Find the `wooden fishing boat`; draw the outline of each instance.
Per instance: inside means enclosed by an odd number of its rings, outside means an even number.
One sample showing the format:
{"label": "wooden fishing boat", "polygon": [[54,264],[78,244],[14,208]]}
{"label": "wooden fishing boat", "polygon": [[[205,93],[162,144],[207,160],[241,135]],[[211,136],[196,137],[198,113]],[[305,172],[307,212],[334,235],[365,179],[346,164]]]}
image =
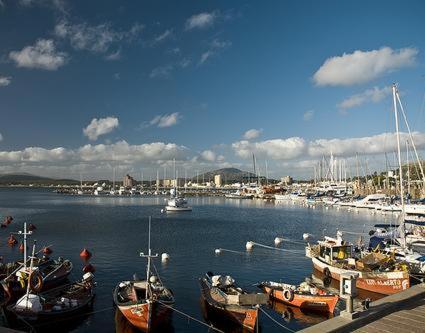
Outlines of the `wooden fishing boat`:
{"label": "wooden fishing boat", "polygon": [[375,253],[371,253],[362,257],[355,257],[354,252],[353,245],[344,241],[339,233],[336,238],[326,237],[316,245],[311,246],[309,243],[306,249],[306,256],[311,258],[314,268],[318,271],[324,274],[327,278],[331,278],[339,281],[343,273],[356,274],[358,277],[356,283],[357,288],[384,295],[390,295],[406,289],[410,287],[410,283],[409,272],[403,269],[403,266],[398,263],[393,261],[391,257],[383,254]]}
{"label": "wooden fishing boat", "polygon": [[142,280],[135,278],[130,281],[122,281],[116,286],[113,292],[113,299],[115,304],[127,320],[135,327],[145,332],[151,332],[169,324],[172,312],[172,305],[175,303],[172,291],[164,286],[161,280],[151,272],[151,260],[159,255],[152,255],[150,244],[150,225],[151,221],[149,218],[149,240],[148,244],[149,249],[147,255],[141,253],[140,256],[147,258],[147,265],[146,280]]}
{"label": "wooden fishing boat", "polygon": [[280,302],[300,308],[312,311],[325,312],[333,313],[339,299],[338,295],[331,294],[322,289],[316,287],[305,282],[302,283],[298,286],[288,284],[269,281],[265,281],[260,283],[258,286],[271,298]]}
{"label": "wooden fishing boat", "polygon": [[234,280],[229,276],[214,275],[212,272],[209,272],[199,280],[201,291],[201,297],[209,311],[213,312],[217,316],[223,317],[233,323],[241,326],[250,331],[254,331],[257,324],[258,313],[259,305],[267,303],[268,299],[266,294],[249,293],[236,285]]}
{"label": "wooden fishing boat", "polygon": [[83,311],[91,306],[94,298],[94,277],[92,273],[86,273],[81,281],[65,285],[37,294],[30,292],[23,296],[14,304],[8,306],[7,309],[21,319],[32,322],[48,322],[55,319],[67,317]]}

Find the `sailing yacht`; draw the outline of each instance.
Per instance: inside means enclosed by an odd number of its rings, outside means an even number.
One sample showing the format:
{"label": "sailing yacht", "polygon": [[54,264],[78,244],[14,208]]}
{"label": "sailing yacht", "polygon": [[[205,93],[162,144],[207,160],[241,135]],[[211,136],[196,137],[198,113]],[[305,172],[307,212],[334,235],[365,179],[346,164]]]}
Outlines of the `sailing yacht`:
{"label": "sailing yacht", "polygon": [[[178,189],[178,178],[176,172],[177,171],[174,171],[175,174],[175,184],[174,188],[170,190],[170,198],[167,202],[165,209],[166,212],[190,211],[192,211],[192,207],[189,206],[186,199],[182,196],[179,196]],[[174,161],[174,169],[175,170],[175,160]]]}
{"label": "sailing yacht", "polygon": [[[154,275],[155,267],[152,262],[152,259],[158,257],[158,254],[153,255],[151,250],[150,243],[151,217],[149,217],[149,227],[148,250],[148,254],[140,253],[140,257],[147,258],[146,280],[141,280],[134,276],[133,280],[120,282],[115,288],[113,294],[114,303],[129,322],[137,328],[145,332],[150,332],[170,322],[174,297],[172,291],[164,286],[159,276]],[[154,272],[150,267],[153,266]]]}

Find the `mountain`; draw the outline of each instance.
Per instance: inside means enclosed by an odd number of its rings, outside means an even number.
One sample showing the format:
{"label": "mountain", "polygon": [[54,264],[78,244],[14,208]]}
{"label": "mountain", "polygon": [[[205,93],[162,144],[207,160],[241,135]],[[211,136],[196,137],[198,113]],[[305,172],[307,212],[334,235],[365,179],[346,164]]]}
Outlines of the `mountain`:
{"label": "mountain", "polygon": [[196,182],[198,178],[198,182],[207,181],[214,181],[214,175],[221,175],[223,183],[230,183],[246,181],[248,180],[248,178],[254,179],[255,175],[250,172],[240,170],[236,168],[225,168],[211,171],[201,174],[197,178],[196,176],[192,178],[192,182]]}

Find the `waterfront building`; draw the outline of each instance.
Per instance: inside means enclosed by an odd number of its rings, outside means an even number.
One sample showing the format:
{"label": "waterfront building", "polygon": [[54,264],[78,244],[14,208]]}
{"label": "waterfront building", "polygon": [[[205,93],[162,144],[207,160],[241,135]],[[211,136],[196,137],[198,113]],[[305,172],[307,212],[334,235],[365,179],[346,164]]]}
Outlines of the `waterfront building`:
{"label": "waterfront building", "polygon": [[293,181],[292,177],[288,176],[285,176],[281,178],[281,183],[285,185],[290,185],[294,182]]}
{"label": "waterfront building", "polygon": [[131,187],[135,186],[136,182],[134,179],[134,178],[127,174],[124,178],[123,181],[123,185],[124,187],[133,188]]}
{"label": "waterfront building", "polygon": [[216,175],[214,177],[214,182],[216,187],[221,187],[222,185],[222,179],[220,174]]}

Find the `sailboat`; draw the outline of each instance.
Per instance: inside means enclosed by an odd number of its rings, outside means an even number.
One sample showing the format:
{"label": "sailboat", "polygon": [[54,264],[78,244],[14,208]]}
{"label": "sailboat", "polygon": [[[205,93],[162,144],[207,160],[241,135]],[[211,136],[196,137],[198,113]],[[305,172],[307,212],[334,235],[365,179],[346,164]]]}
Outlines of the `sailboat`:
{"label": "sailboat", "polygon": [[167,324],[171,320],[172,307],[175,301],[172,291],[164,286],[158,275],[154,275],[151,266],[153,266],[155,272],[156,269],[152,262],[152,259],[158,257],[158,254],[153,255],[151,250],[150,243],[151,217],[149,217],[149,227],[148,250],[148,254],[140,253],[140,257],[147,258],[146,280],[142,280],[135,277],[132,280],[120,282],[115,288],[113,294],[114,302],[125,318],[135,327],[145,332],[151,332],[156,329]]}
{"label": "sailboat", "polygon": [[[179,196],[178,189],[178,179],[176,171],[173,172],[175,173],[175,181],[174,188],[170,190],[170,198],[167,202],[167,204],[165,208],[165,211],[169,212],[188,211],[192,211],[192,207],[189,206],[186,199],[182,196]],[[175,170],[175,159],[174,161],[174,170]]]}

